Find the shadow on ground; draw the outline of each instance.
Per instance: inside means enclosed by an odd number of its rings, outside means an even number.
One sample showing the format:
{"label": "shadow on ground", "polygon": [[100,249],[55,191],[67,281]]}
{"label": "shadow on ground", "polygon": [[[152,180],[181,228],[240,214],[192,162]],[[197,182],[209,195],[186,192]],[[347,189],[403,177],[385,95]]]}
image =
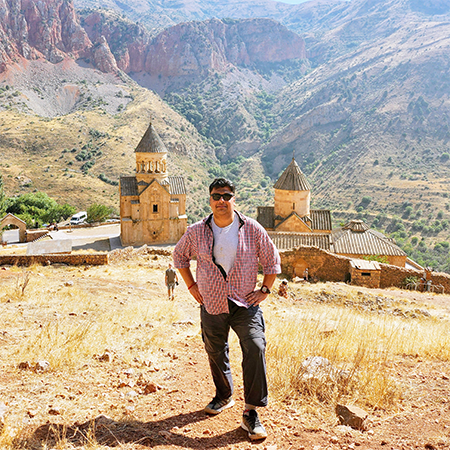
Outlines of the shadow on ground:
{"label": "shadow on ground", "polygon": [[82,447],[89,444],[96,443],[100,445],[114,447],[129,443],[150,447],[167,446],[195,449],[214,449],[222,447],[226,444],[230,445],[248,440],[246,433],[240,427],[236,429],[221,435],[210,436],[206,434],[199,437],[191,437],[181,430],[185,426],[191,424],[215,418],[206,415],[202,410],[173,416],[155,422],[142,422],[130,420],[116,421],[105,416],[100,416],[81,424],[76,423],[70,426],[58,424],[46,424],[37,428],[27,443],[27,448],[42,450],[50,448],[63,442],[67,442],[76,447]]}

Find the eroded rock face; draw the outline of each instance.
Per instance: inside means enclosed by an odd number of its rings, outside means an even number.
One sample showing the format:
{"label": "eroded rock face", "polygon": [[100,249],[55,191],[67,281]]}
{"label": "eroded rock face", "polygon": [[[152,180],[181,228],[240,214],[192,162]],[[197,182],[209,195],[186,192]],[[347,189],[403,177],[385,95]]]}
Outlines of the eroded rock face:
{"label": "eroded rock face", "polygon": [[222,72],[233,66],[241,66],[267,62],[278,62],[291,59],[303,59],[307,56],[303,39],[280,24],[270,19],[224,20],[213,19],[202,22],[181,23],[162,32],[152,39],[143,28],[135,24],[126,24],[118,20],[114,20],[98,12],[94,12],[83,18],[83,25],[92,42],[97,42],[102,36],[106,38],[119,68],[127,73],[138,72],[146,72],[152,75],[160,75],[166,77],[197,77],[205,75],[210,71]]}
{"label": "eroded rock face", "polygon": [[0,0],[0,63],[3,67],[20,57],[27,59],[44,58],[52,63],[56,63],[62,60],[69,54],[75,57],[83,56],[92,45],[86,33],[80,25],[76,16],[72,2],[60,0],[41,0],[37,2],[30,0],[13,0],[9,2],[5,0]]}

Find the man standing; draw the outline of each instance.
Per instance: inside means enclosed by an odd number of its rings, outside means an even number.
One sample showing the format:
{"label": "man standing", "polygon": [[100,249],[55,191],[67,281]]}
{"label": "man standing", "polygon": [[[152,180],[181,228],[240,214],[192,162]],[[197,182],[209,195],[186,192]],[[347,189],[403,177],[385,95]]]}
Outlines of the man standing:
{"label": "man standing", "polygon": [[165,273],[165,283],[168,289],[168,294],[169,300],[174,299],[174,290],[175,286],[178,282],[178,277],[176,272],[173,268],[172,263],[169,263],[168,268]]}
{"label": "man standing", "polygon": [[[261,439],[268,436],[259,420],[256,407],[268,405],[265,353],[265,326],[262,311],[258,305],[269,295],[277,274],[281,272],[279,253],[265,230],[258,222],[243,215],[235,209],[235,185],[230,181],[219,177],[209,186],[211,215],[189,227],[176,246],[174,252],[175,267],[179,270],[191,294],[201,306],[201,320],[202,336],[207,354],[216,391],[215,397],[205,408],[206,413],[217,414],[234,405],[233,395],[233,382],[230,369],[228,338],[230,327],[234,330],[238,336],[243,354],[242,366],[244,387],[245,405],[241,427],[247,431],[250,439]],[[263,269],[264,277],[261,289],[255,289],[259,262]],[[190,262],[195,256],[197,260],[196,282],[190,268]]]}

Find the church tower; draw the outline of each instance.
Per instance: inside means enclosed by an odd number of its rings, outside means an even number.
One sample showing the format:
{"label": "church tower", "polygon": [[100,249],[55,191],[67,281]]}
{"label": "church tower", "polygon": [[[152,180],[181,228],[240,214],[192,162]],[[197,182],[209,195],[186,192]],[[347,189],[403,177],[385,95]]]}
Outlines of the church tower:
{"label": "church tower", "polygon": [[186,190],[183,176],[168,176],[167,163],[168,150],[155,130],[151,123],[135,150],[136,166],[135,176],[120,177],[120,198],[121,240],[123,245],[164,244],[176,243],[187,229],[186,203]]}
{"label": "church tower", "polygon": [[293,213],[295,213],[301,218],[305,218],[309,219],[310,213],[311,188],[309,183],[305,176],[293,157],[291,162],[274,185],[275,194],[274,195],[274,208],[275,220],[279,223]]}

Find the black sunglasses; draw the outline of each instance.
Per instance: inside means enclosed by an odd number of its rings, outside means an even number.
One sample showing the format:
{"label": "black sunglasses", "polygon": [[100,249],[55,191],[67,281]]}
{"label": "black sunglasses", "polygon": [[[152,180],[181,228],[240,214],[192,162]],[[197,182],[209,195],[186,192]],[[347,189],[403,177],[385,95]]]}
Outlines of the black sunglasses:
{"label": "black sunglasses", "polygon": [[229,201],[234,197],[234,194],[228,193],[221,194],[217,193],[213,193],[212,195],[211,193],[211,198],[215,201],[219,201],[222,197],[223,199],[223,200],[228,202]]}

